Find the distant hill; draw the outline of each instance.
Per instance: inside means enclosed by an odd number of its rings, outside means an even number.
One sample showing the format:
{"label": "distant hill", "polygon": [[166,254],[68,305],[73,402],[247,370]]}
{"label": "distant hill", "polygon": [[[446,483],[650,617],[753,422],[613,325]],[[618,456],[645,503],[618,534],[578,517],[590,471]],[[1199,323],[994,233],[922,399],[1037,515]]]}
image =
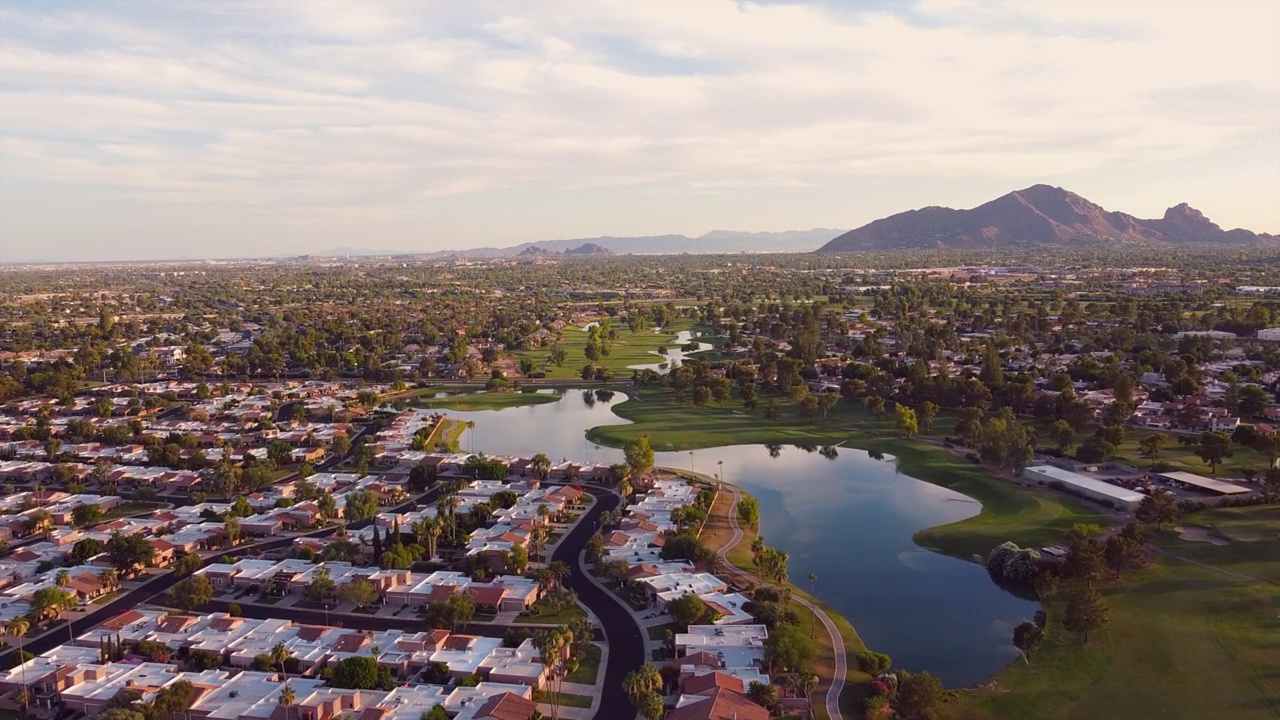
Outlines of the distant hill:
{"label": "distant hill", "polygon": [[525,258],[533,258],[550,255],[559,254],[535,245],[526,248],[517,254],[516,257]]}
{"label": "distant hill", "polygon": [[614,256],[616,253],[608,248],[601,246],[597,244],[588,242],[581,245],[575,248],[565,250],[564,254],[569,255],[592,256]]}
{"label": "distant hill", "polygon": [[[760,253],[775,252],[780,253],[811,252],[841,233],[840,229],[814,229],[805,231],[752,232],[716,230],[694,238],[683,235],[628,237],[602,237],[529,242],[510,247],[488,247],[416,253],[428,257],[464,256],[473,257],[530,257],[547,253],[601,256],[631,254],[677,254]],[[343,247],[312,254],[321,257],[403,255],[413,253],[409,250],[379,251]],[[532,253],[523,254],[532,248],[537,248]]]}
{"label": "distant hill", "polygon": [[[611,236],[531,242],[505,248],[474,248],[443,253],[481,257],[515,256],[530,247],[567,254],[585,254],[580,252],[569,252],[585,246],[597,247],[617,255],[632,254],[706,254],[752,252],[807,252],[817,249],[832,238],[840,234],[841,230],[815,229],[806,231],[752,232],[717,230],[695,237],[676,235],[625,237]],[[592,254],[604,254],[594,249]]]}
{"label": "distant hill", "polygon": [[845,233],[825,244],[817,252],[828,253],[870,250],[945,248],[991,248],[1050,246],[1077,246],[1102,243],[1146,244],[1187,243],[1255,244],[1280,240],[1275,236],[1238,229],[1225,231],[1186,203],[1169,208],[1161,219],[1142,219],[1120,212],[1109,211],[1072,192],[1059,188],[1041,184],[1008,194],[972,209],[960,210],[943,207],[927,207],[886,217]]}

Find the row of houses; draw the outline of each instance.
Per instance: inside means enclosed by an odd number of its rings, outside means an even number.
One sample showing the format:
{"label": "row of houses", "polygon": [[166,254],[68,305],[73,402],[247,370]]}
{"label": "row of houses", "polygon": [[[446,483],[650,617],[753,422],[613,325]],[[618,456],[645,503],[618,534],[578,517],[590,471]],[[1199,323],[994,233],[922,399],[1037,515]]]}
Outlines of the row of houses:
{"label": "row of houses", "polygon": [[165,610],[140,608],[127,611],[75,640],[77,646],[98,648],[108,636],[131,646],[147,641],[168,647],[175,656],[188,657],[196,651],[218,656],[223,667],[251,669],[259,656],[270,654],[275,647],[282,645],[291,657],[285,668],[292,674],[307,677],[320,675],[320,671],[350,657],[366,657],[389,669],[397,679],[411,681],[436,664],[445,665],[453,678],[473,677],[489,681],[543,688],[548,672],[532,642],[528,638],[515,647],[504,647],[502,639],[453,633],[445,630],[408,631],[400,629],[362,631],[324,625],[301,624],[281,619],[250,619],[218,613],[196,616],[180,614]]}
{"label": "row of houses", "polygon": [[670,517],[675,508],[696,504],[697,488],[681,479],[662,479],[654,481],[650,490],[626,507],[627,513],[617,528],[603,537],[606,560],[620,560],[628,565],[627,579],[645,590],[651,602],[664,609],[668,602],[690,594],[697,595],[717,616],[716,625],[750,624],[754,619],[744,608],[749,599],[733,590],[730,584],[711,573],[697,571],[693,565],[685,561],[669,562],[661,559],[661,550],[668,532],[676,530],[677,525]]}
{"label": "row of houses", "polygon": [[457,593],[469,594],[478,609],[495,612],[527,610],[541,597],[542,588],[535,580],[517,575],[498,575],[483,581],[452,571],[439,571],[423,573],[406,570],[356,566],[348,562],[329,562],[313,563],[300,559],[271,560],[243,559],[231,564],[213,563],[197,571],[217,590],[244,589],[269,590],[276,593],[301,595],[320,573],[327,573],[335,585],[335,594],[345,585],[357,579],[371,583],[378,591],[384,604],[393,605],[419,606],[447,599]]}
{"label": "row of houses", "polygon": [[[190,682],[195,693],[183,717],[213,720],[335,720],[342,717],[363,720],[418,720],[439,705],[452,720],[507,720],[530,717],[536,709],[531,685],[485,681],[473,687],[407,683],[389,691],[339,689],[313,677],[285,677],[276,672],[232,669],[185,671],[175,664],[137,661],[102,662],[97,648],[68,644],[7,671],[0,678],[0,690],[13,695],[30,687],[34,701],[27,714],[34,717],[54,717],[65,708],[95,719],[126,689],[138,693],[141,702],[150,703],[163,691],[181,681]],[[286,685],[293,695],[291,706],[280,702]]]}

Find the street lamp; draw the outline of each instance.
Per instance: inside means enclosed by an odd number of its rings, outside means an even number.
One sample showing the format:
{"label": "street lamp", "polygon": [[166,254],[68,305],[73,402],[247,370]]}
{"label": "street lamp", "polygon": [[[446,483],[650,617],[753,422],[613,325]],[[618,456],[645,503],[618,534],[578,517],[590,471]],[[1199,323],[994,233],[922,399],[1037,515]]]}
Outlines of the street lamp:
{"label": "street lamp", "polygon": [[[817,602],[815,591],[816,573],[810,572],[808,576],[811,588],[811,595],[816,603]],[[816,637],[816,629],[817,611],[815,605],[815,609],[811,623],[811,639]]]}
{"label": "street lamp", "polygon": [[723,460],[719,460],[718,463],[719,468],[718,473],[719,482],[723,482]]}
{"label": "street lamp", "polygon": [[689,454],[690,458],[690,461],[691,473],[694,472],[694,452],[690,450]]}

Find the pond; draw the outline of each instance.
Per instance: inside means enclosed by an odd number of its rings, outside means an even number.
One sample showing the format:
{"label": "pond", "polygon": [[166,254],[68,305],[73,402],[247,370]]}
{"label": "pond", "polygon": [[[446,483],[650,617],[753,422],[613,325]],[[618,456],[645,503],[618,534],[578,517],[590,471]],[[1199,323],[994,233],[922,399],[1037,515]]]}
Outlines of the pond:
{"label": "pond", "polygon": [[[892,458],[875,459],[858,450],[743,445],[684,452],[657,453],[656,464],[722,475],[757,497],[762,511],[761,531],[769,543],[789,553],[791,578],[805,588],[809,572],[816,573],[816,594],[844,615],[870,648],[891,655],[896,665],[914,671],[929,670],[950,688],[979,684],[1017,657],[1010,639],[1014,625],[1031,618],[1039,606],[996,587],[981,566],[920,549],[911,539],[914,531],[970,517],[980,511],[980,505],[963,495],[898,473]],[[477,422],[462,439],[463,449],[501,455],[530,455],[542,451],[554,460],[568,459],[605,463],[621,462],[621,450],[595,445],[584,438],[587,428],[627,422],[611,412],[626,396],[567,390],[560,402],[490,411],[448,412],[449,416]]]}
{"label": "pond", "polygon": [[678,332],[675,339],[670,346],[666,347],[666,352],[650,351],[651,354],[664,359],[654,363],[629,365],[626,369],[641,370],[653,370],[661,375],[669,372],[671,368],[679,366],[685,358],[699,352],[704,352],[713,348],[711,344],[696,341],[696,349],[687,350],[683,349],[695,340],[695,335],[689,331],[682,330]]}

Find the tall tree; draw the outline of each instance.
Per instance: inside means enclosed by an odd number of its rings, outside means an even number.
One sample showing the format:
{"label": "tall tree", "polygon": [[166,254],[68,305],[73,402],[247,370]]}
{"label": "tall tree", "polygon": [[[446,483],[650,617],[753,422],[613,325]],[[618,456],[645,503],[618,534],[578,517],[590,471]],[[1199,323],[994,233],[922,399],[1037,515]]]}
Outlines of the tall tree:
{"label": "tall tree", "polygon": [[1083,643],[1088,643],[1089,634],[1103,627],[1109,620],[1109,609],[1102,597],[1095,588],[1090,585],[1085,585],[1072,595],[1068,599],[1063,621],[1064,628],[1069,631],[1081,635]]}
{"label": "tall tree", "polygon": [[1231,456],[1231,437],[1222,431],[1210,431],[1200,434],[1199,439],[1199,445],[1195,452],[1203,461],[1210,465],[1211,473],[1215,475],[1218,466],[1225,459]]}
{"label": "tall tree", "polygon": [[628,441],[624,447],[624,455],[627,466],[634,472],[638,474],[643,474],[653,467],[654,461],[654,453],[648,435],[644,435],[632,441]]}
{"label": "tall tree", "polygon": [[1163,529],[1163,524],[1176,522],[1180,514],[1180,510],[1176,498],[1172,492],[1163,489],[1155,488],[1142,499],[1136,512],[1136,517],[1143,522],[1156,523],[1158,531]]}
{"label": "tall tree", "polygon": [[909,439],[914,437],[918,433],[919,425],[916,411],[912,408],[904,404],[899,403],[896,407],[896,418],[895,425],[897,430],[905,437]]}

